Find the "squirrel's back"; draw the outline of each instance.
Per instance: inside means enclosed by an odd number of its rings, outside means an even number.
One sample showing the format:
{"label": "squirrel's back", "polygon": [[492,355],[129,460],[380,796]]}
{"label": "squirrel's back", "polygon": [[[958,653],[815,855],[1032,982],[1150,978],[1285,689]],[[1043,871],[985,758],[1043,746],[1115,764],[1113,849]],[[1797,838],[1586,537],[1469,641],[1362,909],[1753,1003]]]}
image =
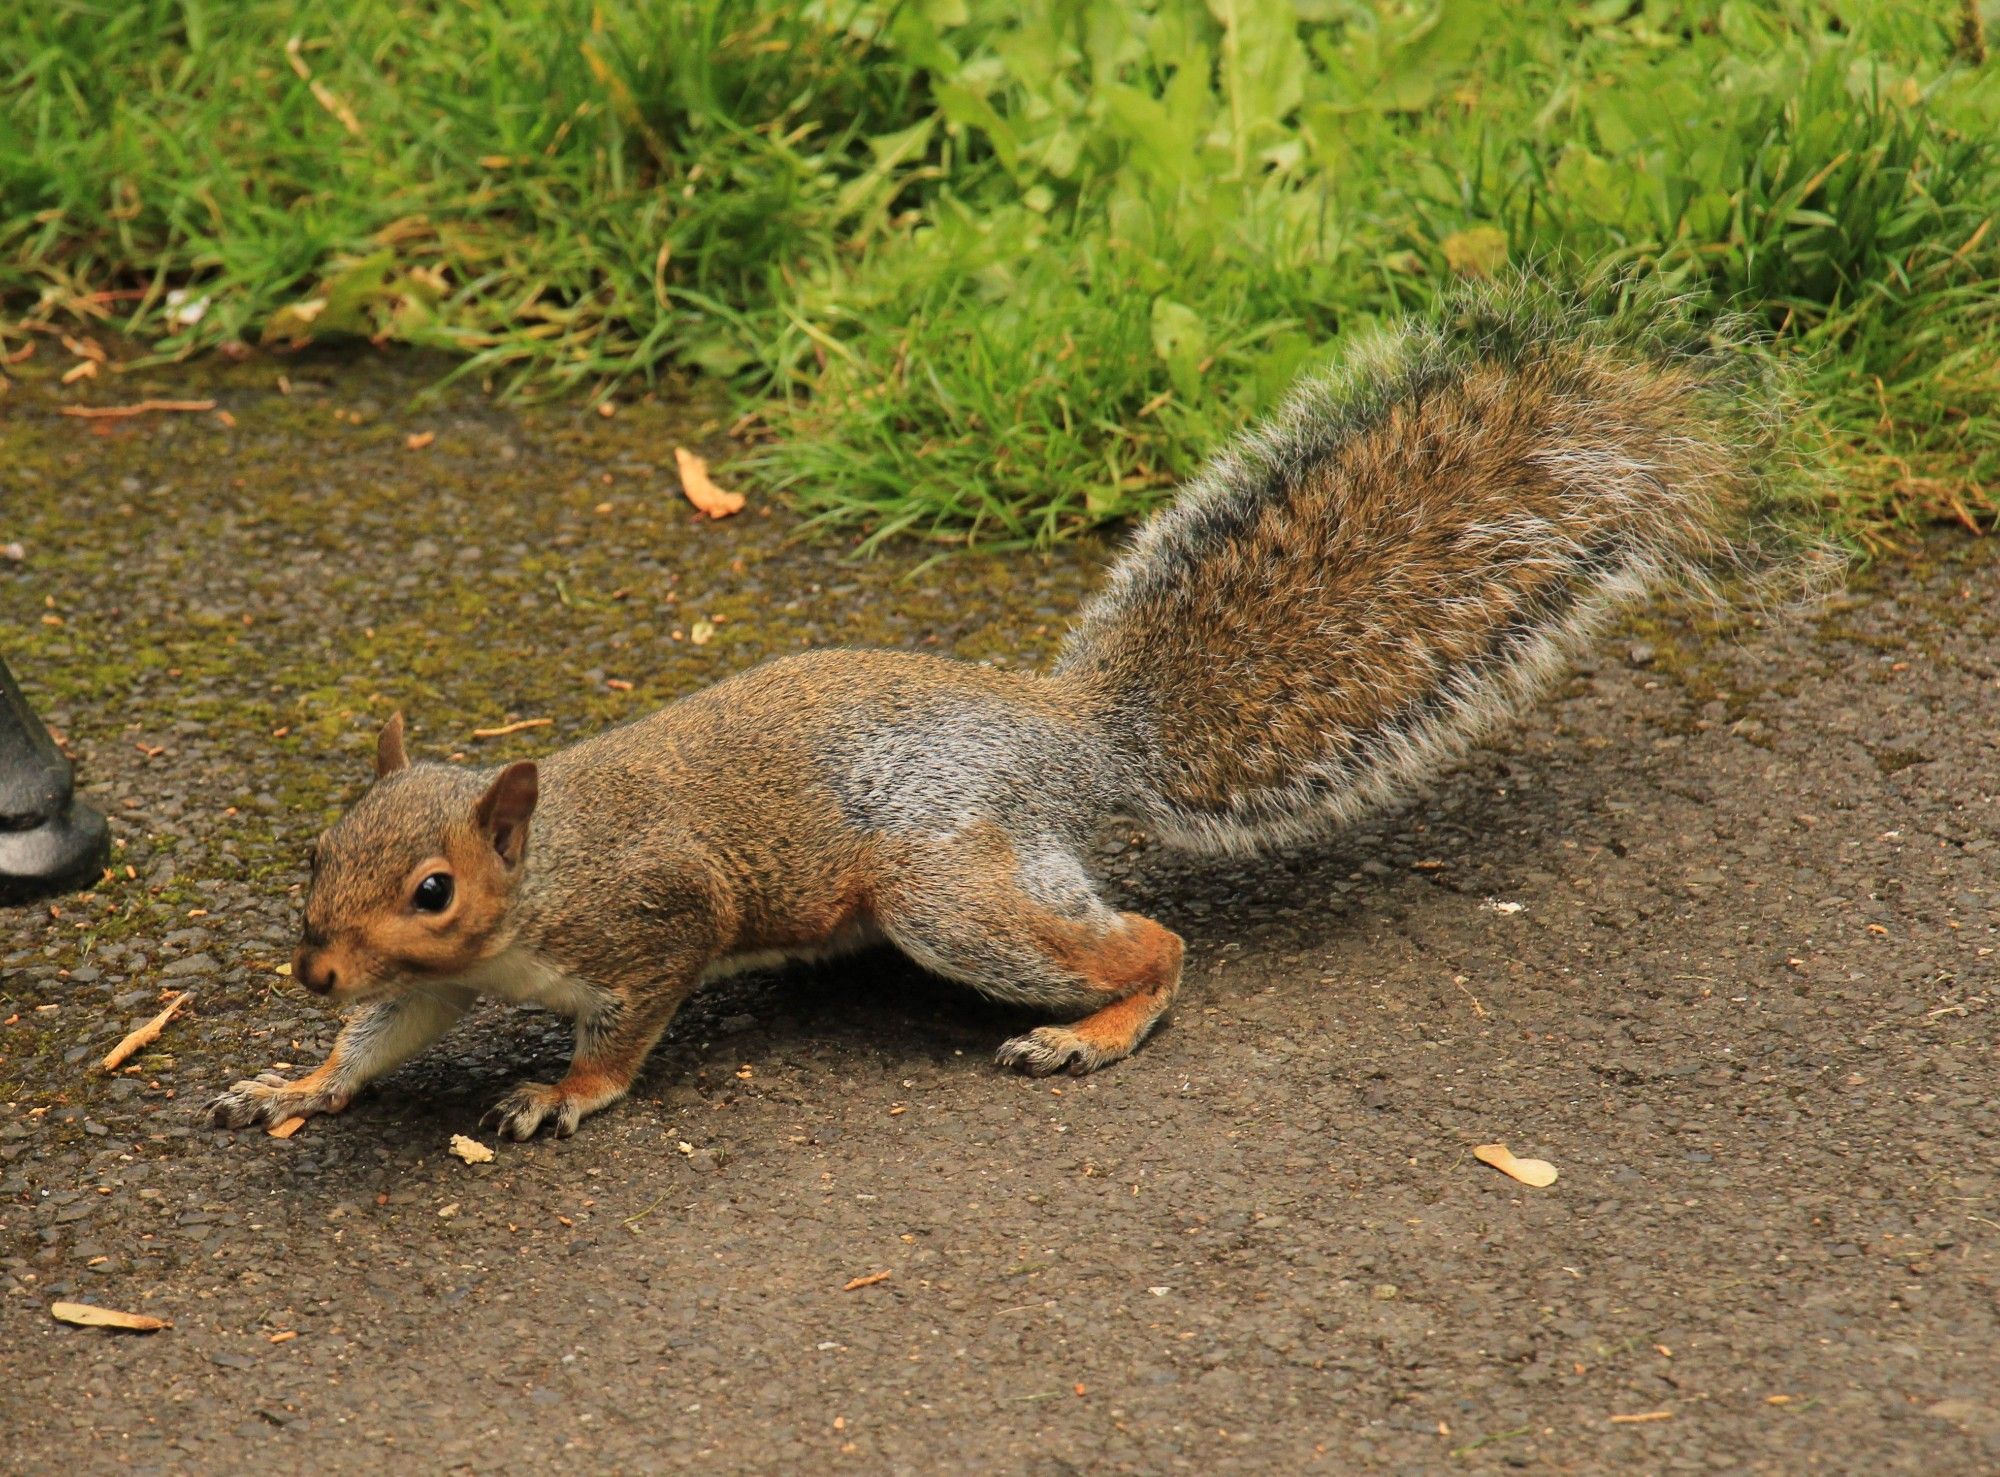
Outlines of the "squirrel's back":
{"label": "squirrel's back", "polygon": [[1787,406],[1773,368],[1731,325],[1692,326],[1672,303],[1633,304],[1611,319],[1548,287],[1522,282],[1461,290],[1436,317],[1391,330],[1333,374],[1304,385],[1275,420],[1226,451],[1139,535],[1075,628],[1056,672],[1118,737],[1134,779],[1127,804],[1171,841],[1235,850],[1297,838],[1395,797],[1457,755],[1549,682],[1579,645],[1627,604],[1664,585],[1711,597],[1792,591],[1834,564],[1792,509],[1782,422]]}

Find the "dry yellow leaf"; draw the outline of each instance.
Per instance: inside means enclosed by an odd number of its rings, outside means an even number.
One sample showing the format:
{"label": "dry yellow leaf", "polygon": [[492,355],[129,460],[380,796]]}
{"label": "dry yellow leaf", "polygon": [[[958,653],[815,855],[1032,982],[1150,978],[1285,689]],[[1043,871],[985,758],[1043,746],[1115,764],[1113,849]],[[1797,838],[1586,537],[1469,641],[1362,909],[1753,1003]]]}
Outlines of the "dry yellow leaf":
{"label": "dry yellow leaf", "polygon": [[1535,1188],[1544,1188],[1556,1182],[1558,1173],[1554,1166],[1543,1160],[1516,1158],[1503,1143],[1475,1146],[1472,1152],[1478,1160],[1495,1168],[1514,1179]]}
{"label": "dry yellow leaf", "polygon": [[156,1040],[172,1017],[191,996],[191,992],[184,991],[176,995],[159,1014],[129,1034],[103,1059],[102,1066],[106,1071],[114,1071],[138,1050]]}
{"label": "dry yellow leaf", "polygon": [[93,1305],[69,1302],[57,1302],[51,1305],[50,1312],[58,1321],[85,1327],[99,1327],[144,1332],[157,1331],[171,1326],[170,1322],[156,1317],[129,1313]]}
{"label": "dry yellow leaf", "polygon": [[746,500],[742,494],[725,491],[715,484],[709,475],[707,461],[684,448],[676,447],[674,451],[684,493],[690,503],[707,516],[718,519],[735,514],[743,508]]}
{"label": "dry yellow leaf", "polygon": [[1476,225],[1447,236],[1440,241],[1439,245],[1450,269],[1458,275],[1476,278],[1488,278],[1505,266],[1508,259],[1508,245],[1505,232],[1491,225]]}
{"label": "dry yellow leaf", "polygon": [[482,1142],[464,1135],[453,1135],[450,1141],[450,1152],[468,1165],[491,1162],[495,1159],[495,1152]]}

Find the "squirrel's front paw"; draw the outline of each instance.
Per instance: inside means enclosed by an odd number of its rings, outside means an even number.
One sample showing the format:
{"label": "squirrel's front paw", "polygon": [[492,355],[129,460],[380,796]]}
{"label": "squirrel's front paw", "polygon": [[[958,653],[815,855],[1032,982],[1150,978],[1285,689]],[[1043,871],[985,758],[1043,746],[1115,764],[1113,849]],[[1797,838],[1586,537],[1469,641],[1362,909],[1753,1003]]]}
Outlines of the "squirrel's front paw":
{"label": "squirrel's front paw", "polygon": [[526,1141],[546,1125],[560,1138],[574,1134],[584,1112],[582,1101],[557,1087],[536,1083],[524,1083],[519,1085],[484,1115],[481,1125],[515,1141]]}
{"label": "squirrel's front paw", "polygon": [[300,1086],[270,1071],[256,1078],[240,1080],[210,1102],[204,1112],[212,1126],[235,1129],[254,1125],[273,1126],[290,1118],[339,1112],[347,1106],[349,1096]]}

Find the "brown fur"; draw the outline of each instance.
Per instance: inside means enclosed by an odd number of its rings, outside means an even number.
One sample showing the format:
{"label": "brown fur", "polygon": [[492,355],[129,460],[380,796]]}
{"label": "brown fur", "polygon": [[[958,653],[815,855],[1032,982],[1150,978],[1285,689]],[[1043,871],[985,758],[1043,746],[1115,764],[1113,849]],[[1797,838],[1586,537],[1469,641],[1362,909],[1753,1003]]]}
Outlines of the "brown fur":
{"label": "brown fur", "polygon": [[[294,976],[309,989],[343,1002],[374,996],[386,980],[456,978],[496,952],[496,936],[509,906],[526,835],[525,812],[510,810],[503,851],[492,818],[496,793],[505,783],[518,791],[524,767],[510,767],[465,815],[445,817],[432,831],[414,838],[372,810],[360,810],[319,840],[313,851],[314,888],[308,903],[303,940],[293,957]],[[419,881],[437,872],[453,879],[451,906],[436,915],[414,911],[410,900]],[[377,785],[406,783],[407,761],[384,772]],[[395,750],[400,754],[400,723],[393,719]],[[527,805],[532,808],[532,773]]]}
{"label": "brown fur", "polygon": [[[779,659],[534,763],[484,773],[409,761],[400,714],[380,732],[374,785],[318,843],[296,971],[303,984],[361,1007],[326,1064],[304,1080],[240,1082],[212,1105],[215,1121],[236,1126],[338,1107],[449,1026],[478,991],[551,1005],[577,1019],[577,1052],[560,1083],[519,1085],[488,1117],[503,1134],[562,1133],[624,1094],[680,1005],[706,977],[776,955],[891,942],[934,973],[1069,1020],[1009,1040],[998,1059],[1029,1073],[1086,1072],[1131,1053],[1170,1007],[1182,975],[1182,940],[1157,922],[1107,906],[1083,867],[1092,833],[1110,817],[1136,817],[1175,841],[1228,849],[1303,837],[1421,781],[1548,682],[1561,659],[1627,601],[1662,583],[1713,593],[1721,577],[1801,567],[1770,510],[1771,400],[1734,354],[1665,320],[1614,330],[1560,306],[1471,296],[1362,359],[1347,377],[1309,386],[1274,423],[1224,455],[1134,541],[1048,677],[1027,676],[904,653],[833,651]],[[439,871],[453,880],[452,904],[434,915],[418,908],[417,884]]]}

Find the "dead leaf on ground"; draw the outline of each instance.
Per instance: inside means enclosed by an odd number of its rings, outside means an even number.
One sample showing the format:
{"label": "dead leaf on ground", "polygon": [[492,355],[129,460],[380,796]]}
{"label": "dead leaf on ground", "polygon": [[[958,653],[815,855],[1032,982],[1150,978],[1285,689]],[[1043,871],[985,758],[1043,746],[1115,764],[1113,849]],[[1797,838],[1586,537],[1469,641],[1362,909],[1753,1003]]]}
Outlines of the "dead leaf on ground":
{"label": "dead leaf on ground", "polygon": [[157,1039],[168,1022],[191,996],[191,992],[184,991],[176,995],[160,1013],[122,1039],[103,1060],[102,1066],[105,1071],[114,1071],[136,1052]]}
{"label": "dead leaf on ground", "polygon": [[56,1320],[78,1326],[108,1328],[141,1332],[152,1332],[171,1327],[169,1321],[147,1315],[135,1314],[93,1305],[69,1302],[57,1302],[51,1305],[50,1312]]}
{"label": "dead leaf on ground", "polygon": [[450,1152],[468,1165],[492,1162],[496,1158],[493,1149],[479,1141],[464,1135],[453,1135],[450,1141]]}
{"label": "dead leaf on ground", "polygon": [[711,518],[718,519],[734,515],[744,507],[745,499],[742,494],[725,491],[714,483],[709,474],[707,461],[684,448],[676,447],[674,451],[684,494],[692,505]]}
{"label": "dead leaf on ground", "polygon": [[1516,1158],[1503,1143],[1475,1146],[1472,1152],[1478,1160],[1495,1168],[1514,1179],[1535,1188],[1544,1188],[1556,1182],[1559,1173],[1554,1166],[1543,1160]]}

